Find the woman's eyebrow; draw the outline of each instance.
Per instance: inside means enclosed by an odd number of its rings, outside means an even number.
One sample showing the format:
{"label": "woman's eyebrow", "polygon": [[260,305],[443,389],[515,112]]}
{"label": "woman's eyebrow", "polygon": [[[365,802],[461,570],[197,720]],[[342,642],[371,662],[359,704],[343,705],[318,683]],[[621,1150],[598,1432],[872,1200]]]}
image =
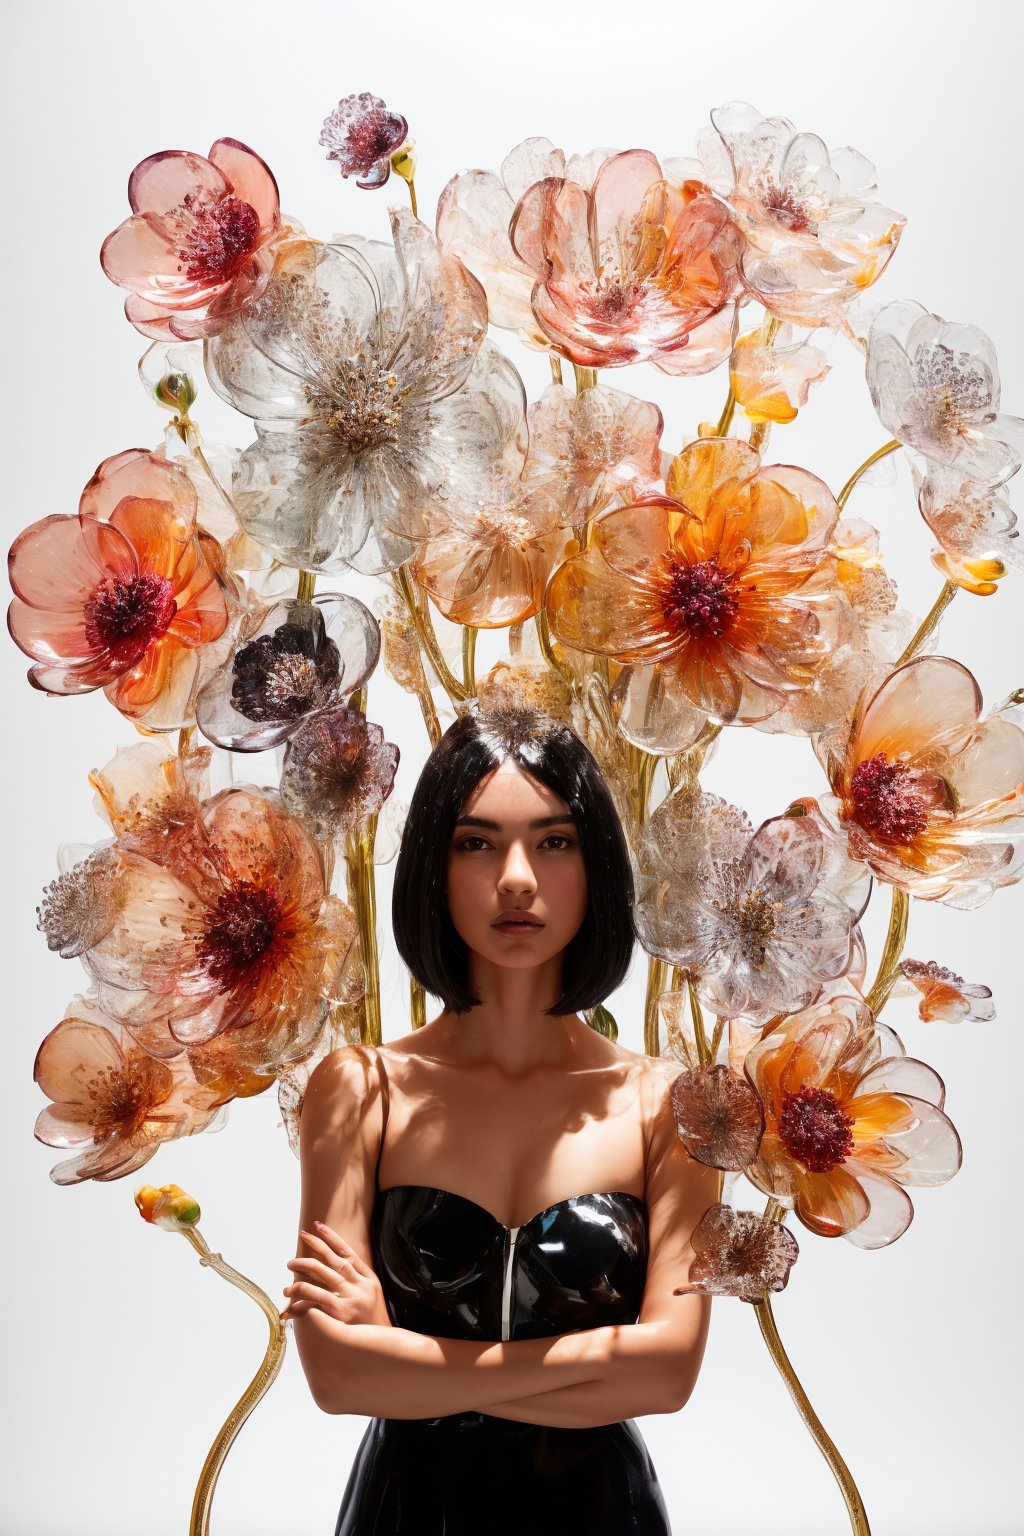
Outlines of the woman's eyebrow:
{"label": "woman's eyebrow", "polygon": [[[561,815],[556,815],[534,819],[529,823],[529,827],[533,829],[560,824],[569,823],[575,824],[575,818],[569,813]],[[471,815],[465,815],[458,819],[455,826],[470,825],[479,826],[494,830],[501,830],[501,823],[493,820]]]}

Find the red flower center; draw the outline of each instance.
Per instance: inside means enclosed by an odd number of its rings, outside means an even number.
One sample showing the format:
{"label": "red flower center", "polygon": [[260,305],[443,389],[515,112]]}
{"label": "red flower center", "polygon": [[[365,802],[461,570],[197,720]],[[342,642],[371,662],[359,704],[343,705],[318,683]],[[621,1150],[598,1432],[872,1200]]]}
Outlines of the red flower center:
{"label": "red flower center", "polygon": [[177,610],[170,580],[151,571],[144,571],[126,580],[108,579],[95,590],[84,606],[86,637],[91,648],[109,650],[114,662],[124,669],[131,667],[142,657],[151,644],[165,633]]}
{"label": "red flower center", "polygon": [[210,977],[220,985],[230,987],[243,980],[250,968],[263,957],[274,941],[281,916],[281,906],[276,892],[246,880],[240,880],[221,894],[198,947],[198,958]]}
{"label": "red flower center", "polygon": [[878,753],[858,764],[851,781],[851,793],[856,821],[883,843],[908,844],[927,828],[928,816],[924,799],[916,785],[914,771],[905,765],[890,761],[884,753]]}
{"label": "red flower center", "polygon": [[181,266],[190,280],[206,283],[223,281],[232,274],[242,260],[256,245],[260,231],[260,217],[251,205],[233,196],[227,196],[213,202],[191,193],[184,197],[182,207],[184,215],[180,222],[183,232],[182,244],[178,248]]}
{"label": "red flower center", "polygon": [[690,564],[682,563],[675,567],[670,580],[668,596],[663,608],[666,618],[684,627],[697,637],[719,638],[733,622],[738,612],[739,604],[733,593],[733,577],[719,566],[715,559]]}
{"label": "red flower center", "polygon": [[830,1090],[806,1086],[797,1091],[785,1093],[779,1125],[779,1134],[789,1153],[812,1172],[827,1172],[845,1160],[853,1148],[852,1118],[846,1115]]}
{"label": "red flower center", "polygon": [[805,232],[812,229],[812,222],[806,211],[789,190],[781,188],[771,182],[762,194],[762,206],[775,222],[779,223],[792,232]]}

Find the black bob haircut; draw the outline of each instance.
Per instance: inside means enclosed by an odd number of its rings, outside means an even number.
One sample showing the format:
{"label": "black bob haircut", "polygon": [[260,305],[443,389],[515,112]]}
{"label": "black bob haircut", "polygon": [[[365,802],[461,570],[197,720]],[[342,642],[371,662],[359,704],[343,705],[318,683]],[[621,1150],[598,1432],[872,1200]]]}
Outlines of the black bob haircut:
{"label": "black bob haircut", "polygon": [[485,707],[471,706],[451,724],[425,762],[410,803],[395,869],[392,909],[393,926],[398,952],[414,977],[451,1012],[462,1013],[479,1003],[467,986],[468,948],[454,927],[447,907],[447,866],[454,828],[469,796],[484,776],[509,759],[562,798],[576,824],[589,891],[585,921],[563,951],[562,996],[545,1012],[554,1016],[575,1013],[598,1006],[623,980],[629,969],[636,937],[633,914],[634,885],[628,845],[611,792],[596,758],[573,730],[540,711],[526,707]]}

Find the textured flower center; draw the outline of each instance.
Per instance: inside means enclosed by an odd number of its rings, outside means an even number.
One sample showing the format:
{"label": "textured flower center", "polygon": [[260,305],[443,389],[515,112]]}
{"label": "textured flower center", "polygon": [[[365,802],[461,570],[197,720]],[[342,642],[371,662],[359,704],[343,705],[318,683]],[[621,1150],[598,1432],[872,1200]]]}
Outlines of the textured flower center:
{"label": "textured flower center", "polygon": [[139,1132],[151,1110],[168,1096],[172,1080],[170,1071],[162,1062],[140,1058],[133,1058],[116,1067],[103,1067],[84,1082],[83,1089],[90,1106],[90,1120],[96,1142],[101,1142],[115,1136],[130,1137]]}
{"label": "textured flower center", "polygon": [[183,269],[189,280],[204,283],[219,282],[228,278],[259,241],[260,217],[250,204],[233,196],[212,200],[200,194],[188,193],[171,217],[178,231],[177,253],[180,258],[179,272]]}
{"label": "textured flower center", "polygon": [[908,844],[926,829],[928,822],[926,803],[916,783],[914,771],[905,765],[890,761],[884,753],[878,753],[858,764],[852,778],[851,791],[856,821],[880,841],[895,844]]}
{"label": "textured flower center", "polygon": [[715,559],[692,564],[682,563],[676,566],[670,579],[668,596],[663,608],[666,618],[686,628],[693,635],[702,638],[720,638],[736,618],[739,606],[733,591],[734,582],[731,574],[722,570]]}
{"label": "textured flower center", "polygon": [[791,189],[779,185],[768,180],[759,187],[759,199],[764,212],[775,222],[791,232],[814,232],[816,227],[815,222],[807,209],[794,195]]}
{"label": "textured flower center", "polygon": [[631,315],[644,295],[644,288],[630,276],[622,272],[617,263],[605,262],[594,279],[581,283],[578,301],[581,308],[585,308],[593,319],[613,325],[624,323]]}
{"label": "textured flower center", "polygon": [[96,589],[84,607],[86,637],[90,647],[109,650],[115,663],[127,668],[137,662],[152,643],[165,633],[177,610],[170,580],[153,572],[143,572],[126,580],[109,578]]}
{"label": "textured flower center", "polygon": [[715,902],[716,906],[733,922],[742,940],[749,959],[756,966],[763,965],[768,947],[776,928],[777,918],[777,905],[759,892],[747,892],[729,902]]}
{"label": "textured flower center", "polygon": [[916,388],[924,395],[945,428],[952,433],[964,430],[980,412],[987,410],[992,400],[993,382],[990,373],[978,359],[969,354],[957,353],[948,346],[937,342],[917,348],[911,363]]}
{"label": "textured flower center", "polygon": [[221,894],[198,947],[198,959],[210,977],[220,985],[230,987],[242,980],[253,965],[259,962],[274,942],[281,916],[281,905],[276,892],[246,880],[239,880]]}
{"label": "textured flower center", "polygon": [[813,1173],[827,1172],[845,1160],[853,1148],[852,1118],[846,1115],[830,1090],[806,1086],[797,1092],[785,1092],[779,1126],[779,1134],[789,1153]]}
{"label": "textured flower center", "polygon": [[319,461],[368,452],[398,438],[402,416],[402,400],[397,375],[360,351],[353,357],[329,357],[321,371],[320,384],[305,386],[311,413],[303,423],[303,446],[308,456]]}
{"label": "textured flower center", "polygon": [[260,636],[239,648],[233,660],[232,704],[246,718],[257,721],[296,719],[333,699],[340,676],[341,657],[334,641],[298,624],[284,623],[270,635]]}

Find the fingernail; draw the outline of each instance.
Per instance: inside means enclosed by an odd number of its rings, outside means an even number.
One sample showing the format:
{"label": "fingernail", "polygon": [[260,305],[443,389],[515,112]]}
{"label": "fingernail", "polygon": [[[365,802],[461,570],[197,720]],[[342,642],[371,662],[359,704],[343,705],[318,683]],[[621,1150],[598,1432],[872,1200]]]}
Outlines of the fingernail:
{"label": "fingernail", "polygon": [[326,1224],[319,1220],[314,1220],[314,1226],[320,1229],[326,1230]]}

